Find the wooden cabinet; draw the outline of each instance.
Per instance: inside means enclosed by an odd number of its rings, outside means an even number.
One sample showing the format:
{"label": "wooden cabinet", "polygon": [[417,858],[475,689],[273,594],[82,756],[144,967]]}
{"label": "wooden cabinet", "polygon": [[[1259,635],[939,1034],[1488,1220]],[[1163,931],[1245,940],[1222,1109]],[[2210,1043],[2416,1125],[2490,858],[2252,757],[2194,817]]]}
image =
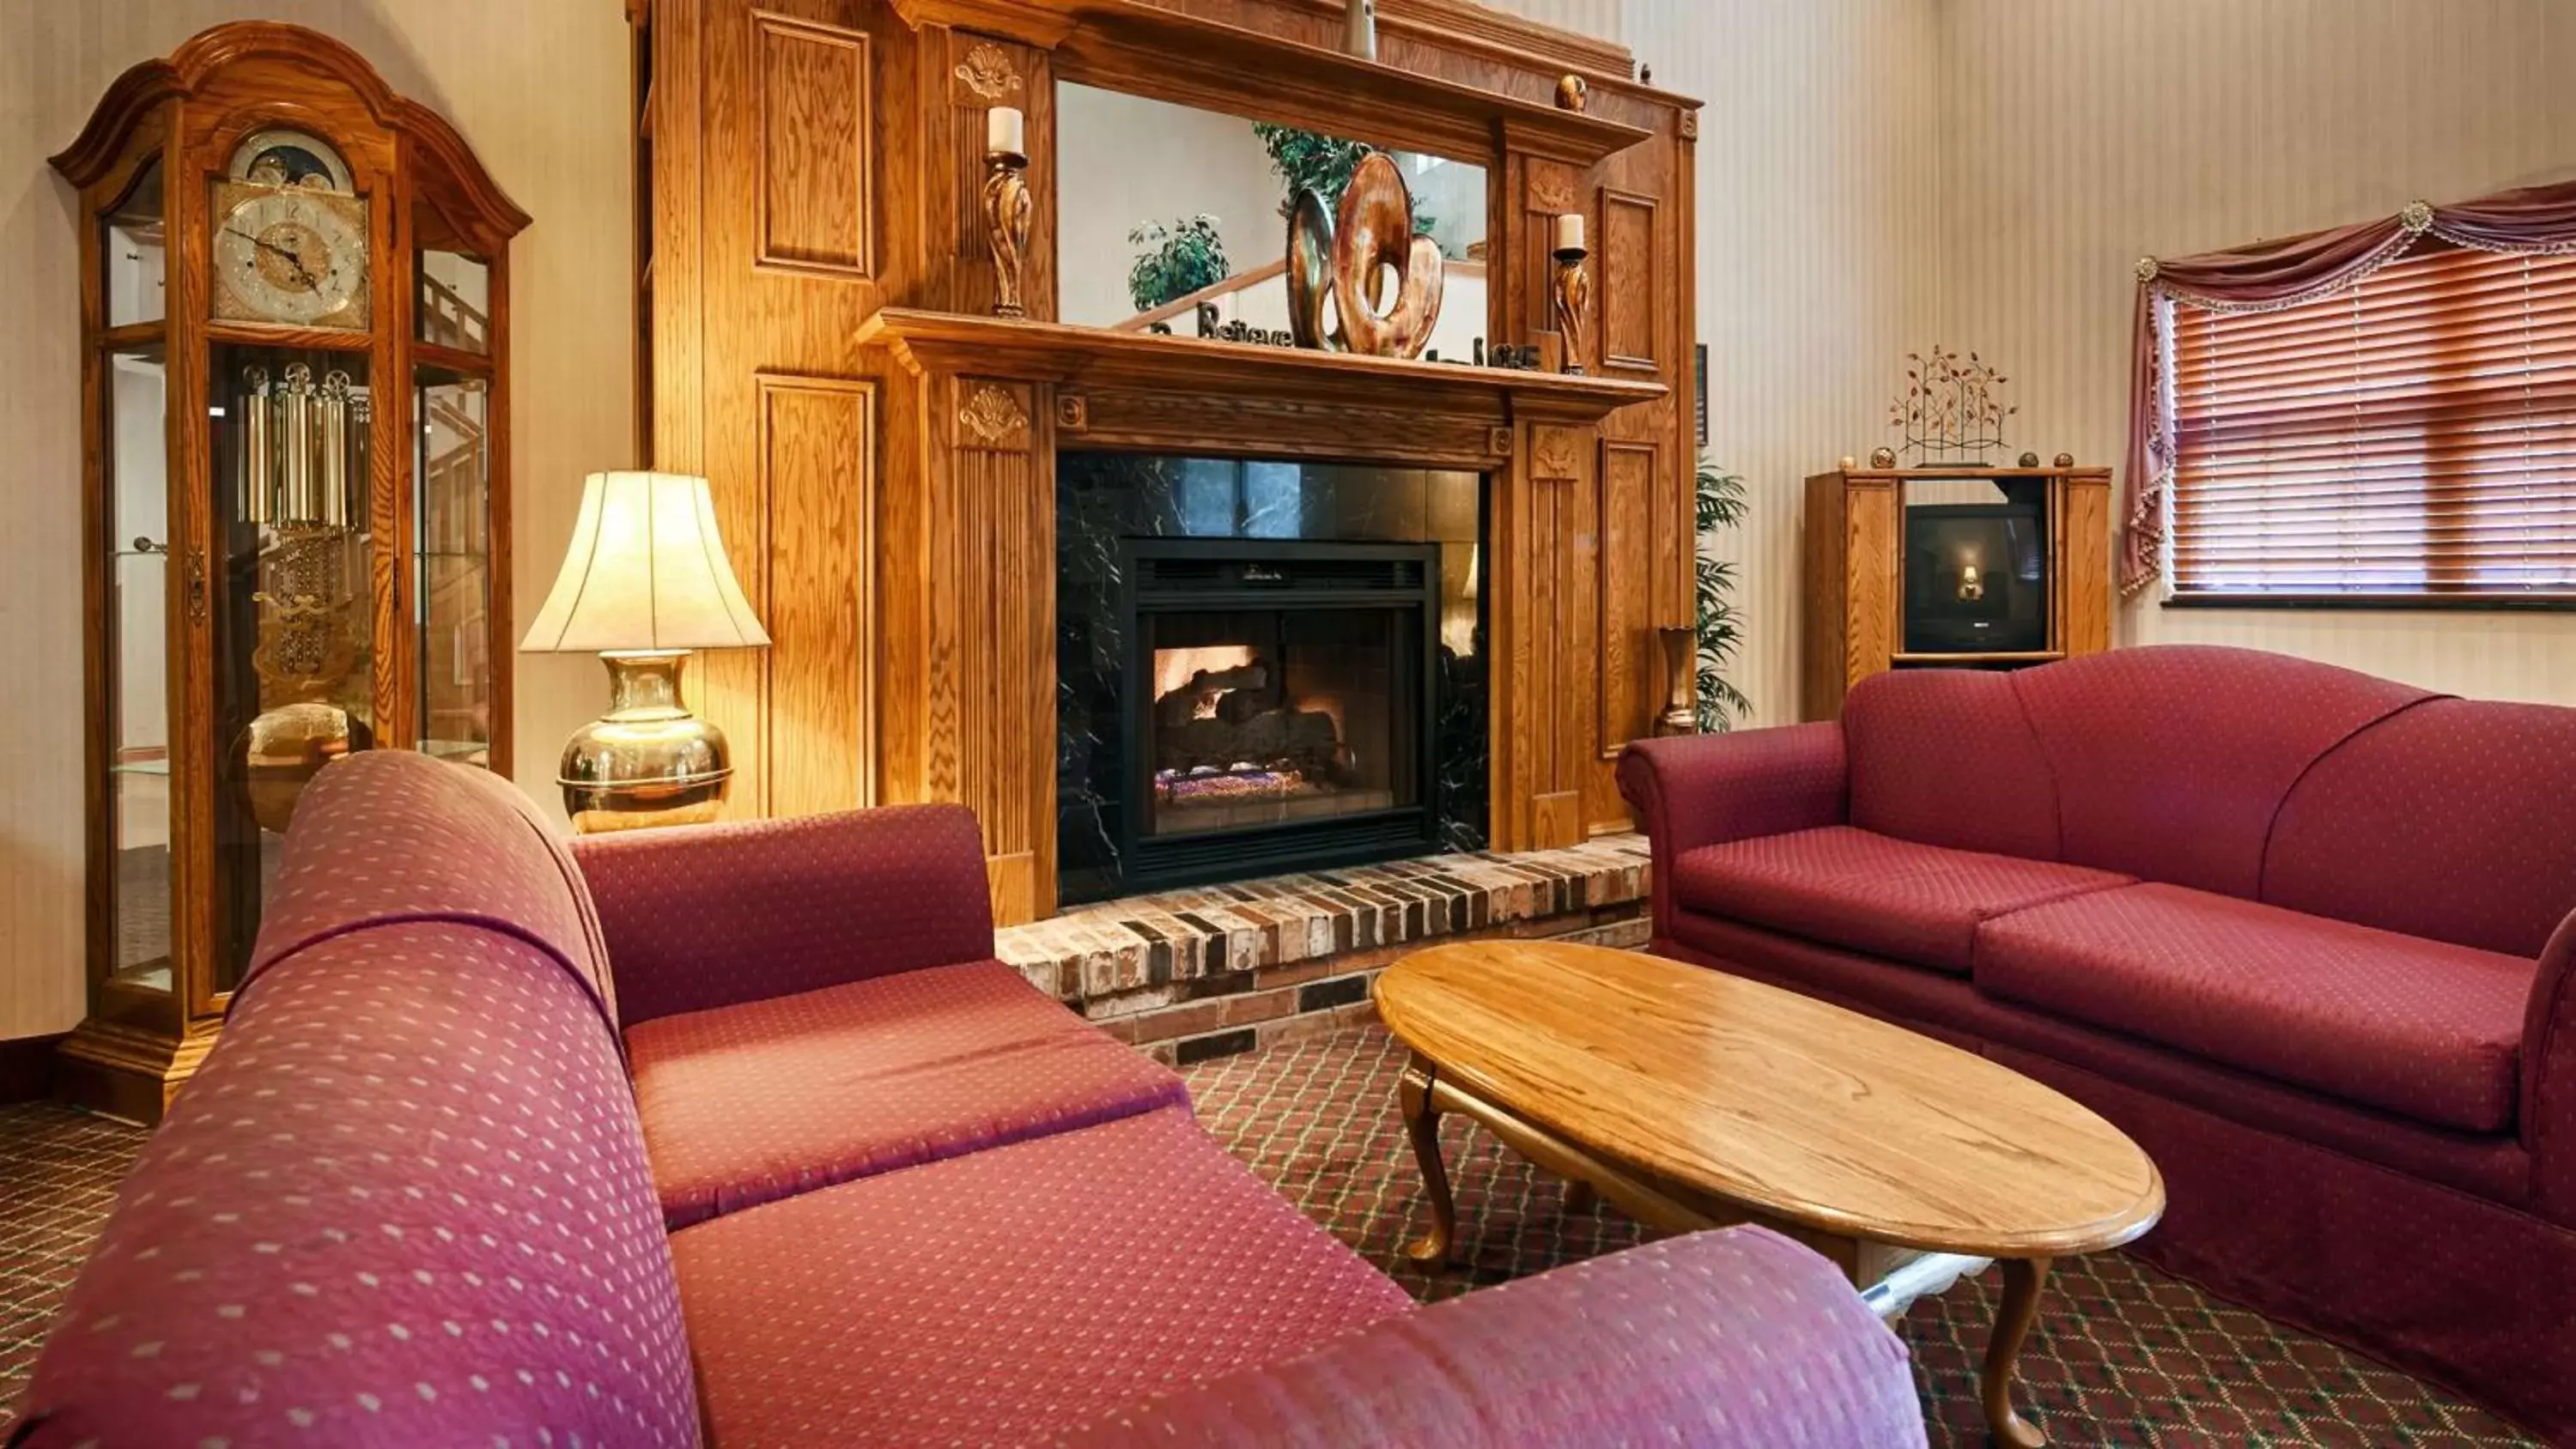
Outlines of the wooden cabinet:
{"label": "wooden cabinet", "polygon": [[150,1122],[201,1060],[248,962],[295,799],[316,770],[352,749],[412,748],[507,771],[510,649],[506,525],[506,245],[528,220],[497,191],[452,128],[391,89],[338,41],[288,25],[243,23],[217,27],[119,77],[56,167],[79,191],[87,610],[88,1016],[63,1048],[63,1086],[85,1105]]}
{"label": "wooden cabinet", "polygon": [[2109,470],[2098,468],[1949,468],[1832,471],[1806,479],[1803,600],[1802,719],[1835,719],[1852,684],[1886,669],[1913,667],[2015,667],[2104,650],[2110,645]]}

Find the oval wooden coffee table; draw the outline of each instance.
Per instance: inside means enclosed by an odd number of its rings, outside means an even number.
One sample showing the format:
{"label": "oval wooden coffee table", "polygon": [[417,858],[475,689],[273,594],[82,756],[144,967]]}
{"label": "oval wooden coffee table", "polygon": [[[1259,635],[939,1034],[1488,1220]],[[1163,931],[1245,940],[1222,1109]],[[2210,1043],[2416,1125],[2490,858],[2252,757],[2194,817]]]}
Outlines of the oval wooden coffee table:
{"label": "oval wooden coffee table", "polygon": [[1446,1261],[1456,1214],[1436,1135],[1439,1116],[1452,1111],[1479,1122],[1525,1158],[1660,1230],[1683,1231],[1750,1222],[1773,1227],[1831,1257],[1884,1314],[1991,1258],[2004,1264],[2004,1293],[1982,1368],[1982,1401],[1993,1436],[2016,1449],[2037,1449],[2044,1437],[2012,1408],[2015,1359],[2033,1320],[2051,1259],[2114,1248],[2147,1232],[2164,1210],[2164,1189],[2155,1164],[2117,1129],[2071,1099],[2002,1066],[1928,1037],[1774,987],[1641,953],[1555,943],[1497,941],[1440,946],[1396,961],[1373,989],[1383,1021],[1413,1052],[1400,1087],[1400,1104],[1432,1204],[1432,1230],[1407,1251],[1420,1261]]}

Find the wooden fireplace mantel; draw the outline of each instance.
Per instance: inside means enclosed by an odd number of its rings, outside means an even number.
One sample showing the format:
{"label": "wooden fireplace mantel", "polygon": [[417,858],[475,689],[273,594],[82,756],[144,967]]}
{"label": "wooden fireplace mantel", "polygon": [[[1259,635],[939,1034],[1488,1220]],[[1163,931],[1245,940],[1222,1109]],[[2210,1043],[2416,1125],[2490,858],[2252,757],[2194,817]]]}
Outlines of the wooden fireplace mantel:
{"label": "wooden fireplace mantel", "polygon": [[964,375],[1052,384],[1058,448],[1135,449],[1487,469],[1510,457],[1515,423],[1594,425],[1618,408],[1659,400],[1669,391],[1661,382],[1376,357],[890,307],[874,315],[859,331],[861,345],[881,345],[913,376]]}
{"label": "wooden fireplace mantel", "polygon": [[[1628,52],[1465,0],[1380,0],[1377,60],[1338,51],[1347,0],[629,0],[639,40],[638,185],[652,222],[641,270],[652,461],[709,477],[734,565],[774,644],[707,658],[694,702],[735,742],[734,814],[772,816],[922,799],[966,802],[982,824],[997,919],[1011,923],[1053,913],[1056,889],[1057,460],[1087,450],[1439,467],[1483,474],[1492,846],[1505,851],[1564,845],[1629,824],[1613,766],[1626,741],[1649,732],[1668,692],[1655,631],[1691,619],[1696,102],[1640,83]],[[1382,359],[1058,324],[1058,275],[1125,260],[1064,255],[1058,225],[1057,87],[1069,81],[1471,161],[1486,171],[1484,336],[1529,348],[1553,336],[1551,230],[1560,214],[1585,217],[1593,283],[1577,375]],[[1020,321],[991,317],[999,293],[981,211],[987,110],[1022,110],[1033,202]]]}

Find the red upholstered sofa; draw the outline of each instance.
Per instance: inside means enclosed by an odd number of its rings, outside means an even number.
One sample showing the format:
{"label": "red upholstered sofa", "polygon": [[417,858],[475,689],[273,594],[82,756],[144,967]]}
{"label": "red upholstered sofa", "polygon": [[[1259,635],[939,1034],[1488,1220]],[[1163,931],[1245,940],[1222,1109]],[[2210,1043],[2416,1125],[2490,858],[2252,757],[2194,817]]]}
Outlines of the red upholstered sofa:
{"label": "red upholstered sofa", "polygon": [[1921,1446],[1925,1436],[1904,1349],[1820,1257],[1759,1231],[1681,1237],[1426,1309],[1262,1185],[1197,1126],[1178,1078],[1095,1032],[995,962],[976,828],[962,810],[929,808],[563,843],[491,776],[386,751],[326,769],[301,804],[250,971],[220,1044],[145,1152],[40,1359],[13,1446],[588,1445],[1211,1444]]}
{"label": "red upholstered sofa", "polygon": [[2465,701],[2310,662],[2230,648],[2130,649],[2013,673],[1909,670],[1864,681],[1835,722],[1634,746],[1618,777],[1653,838],[1655,950],[1801,990],[1975,1047],[2082,1100],[2128,1131],[2161,1164],[2171,1198],[2163,1224],[2133,1251],[2218,1293],[2459,1389],[2562,1441],[2576,1442],[2576,911],[2576,709]]}

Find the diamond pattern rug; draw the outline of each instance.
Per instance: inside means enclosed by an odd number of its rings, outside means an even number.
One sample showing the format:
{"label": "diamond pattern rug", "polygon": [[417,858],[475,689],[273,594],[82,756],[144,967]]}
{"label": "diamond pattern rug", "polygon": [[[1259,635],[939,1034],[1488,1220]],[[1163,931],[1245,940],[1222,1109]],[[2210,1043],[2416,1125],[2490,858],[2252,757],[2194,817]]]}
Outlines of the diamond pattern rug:
{"label": "diamond pattern rug", "polygon": [[[2520,1446],[2534,1444],[2501,1421],[2402,1374],[2218,1300],[2116,1252],[2057,1264],[2039,1322],[2021,1357],[2023,1411],[2058,1445],[2251,1446]],[[1315,1041],[1201,1064],[1185,1072],[1203,1121],[1257,1173],[1422,1300],[1435,1300],[1639,1242],[1641,1230],[1609,1207],[1566,1213],[1561,1188],[1460,1117],[1444,1119],[1444,1145],[1459,1214],[1458,1268],[1428,1271],[1401,1256],[1400,1243],[1428,1219],[1416,1212],[1418,1177],[1394,1107],[1404,1050],[1383,1028],[1368,1026]],[[1936,1449],[1986,1444],[1975,1379],[1995,1305],[1998,1275],[1993,1272],[1911,1308],[1898,1329],[1912,1349]]]}

